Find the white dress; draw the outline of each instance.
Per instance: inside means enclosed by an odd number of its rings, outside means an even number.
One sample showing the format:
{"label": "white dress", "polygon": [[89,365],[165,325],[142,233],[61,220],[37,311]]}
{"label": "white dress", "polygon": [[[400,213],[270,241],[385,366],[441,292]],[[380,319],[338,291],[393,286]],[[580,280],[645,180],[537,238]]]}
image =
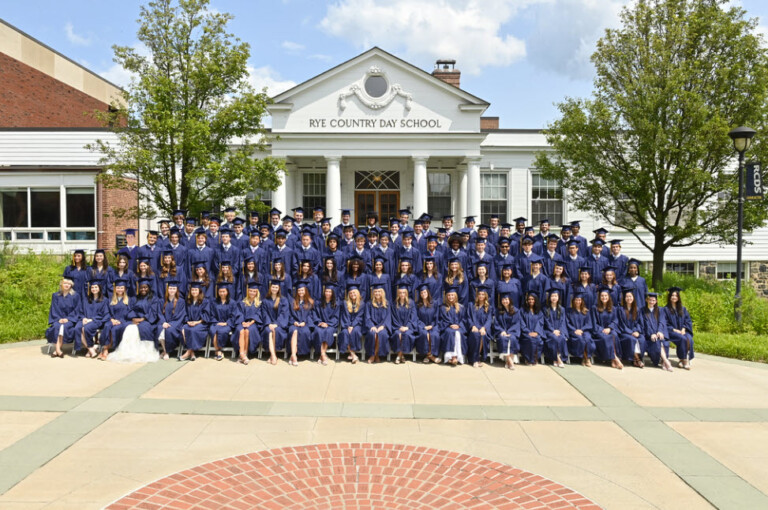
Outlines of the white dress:
{"label": "white dress", "polygon": [[123,363],[131,363],[154,362],[159,361],[159,353],[154,344],[154,341],[140,340],[138,327],[134,324],[130,324],[125,328],[122,339],[116,350],[108,355],[108,360]]}

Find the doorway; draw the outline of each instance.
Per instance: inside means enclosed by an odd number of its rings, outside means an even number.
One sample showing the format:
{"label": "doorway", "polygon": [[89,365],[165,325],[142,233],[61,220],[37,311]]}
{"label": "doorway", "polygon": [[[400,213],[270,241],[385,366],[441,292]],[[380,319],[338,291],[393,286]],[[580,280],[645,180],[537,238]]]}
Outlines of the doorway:
{"label": "doorway", "polygon": [[356,224],[358,227],[365,226],[367,213],[372,211],[378,213],[380,225],[386,226],[390,217],[398,217],[400,193],[399,191],[386,190],[388,191],[355,191],[355,212]]}

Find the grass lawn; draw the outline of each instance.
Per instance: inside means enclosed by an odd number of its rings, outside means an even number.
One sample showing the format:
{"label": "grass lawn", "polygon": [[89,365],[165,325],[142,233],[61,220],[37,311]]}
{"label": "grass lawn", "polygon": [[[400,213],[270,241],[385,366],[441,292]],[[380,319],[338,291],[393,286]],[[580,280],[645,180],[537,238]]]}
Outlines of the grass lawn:
{"label": "grass lawn", "polygon": [[695,351],[713,355],[750,361],[763,362],[768,362],[768,336],[752,334],[720,334],[699,332],[694,334],[694,347]]}

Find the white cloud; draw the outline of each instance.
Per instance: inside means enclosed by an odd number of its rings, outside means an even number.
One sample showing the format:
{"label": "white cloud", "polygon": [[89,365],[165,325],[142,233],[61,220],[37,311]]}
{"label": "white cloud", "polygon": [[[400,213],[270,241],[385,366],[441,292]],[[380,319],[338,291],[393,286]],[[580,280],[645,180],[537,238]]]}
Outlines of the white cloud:
{"label": "white cloud", "polygon": [[322,54],[311,54],[313,55],[308,55],[307,58],[313,60],[317,60],[325,62],[329,62],[333,59],[330,55]]}
{"label": "white cloud", "polygon": [[91,38],[79,35],[80,34],[75,33],[73,24],[71,22],[67,22],[64,27],[65,34],[70,43],[79,46],[89,46],[91,43]]}
{"label": "white cloud", "polygon": [[340,0],[328,8],[320,26],[327,34],[346,39],[362,50],[377,45],[387,50],[401,54],[407,59],[438,58],[457,58],[459,68],[471,74],[478,74],[484,66],[506,66],[525,57],[526,53],[525,43],[521,39],[503,31],[502,26],[513,18],[520,8],[541,0]]}
{"label": "white cloud", "polygon": [[254,88],[259,91],[266,87],[268,96],[273,96],[291,88],[297,84],[294,81],[282,79],[277,72],[270,67],[266,66],[255,68],[249,66],[248,71],[250,76],[249,81]]}
{"label": "white cloud", "polygon": [[[105,71],[98,73],[101,76],[107,80],[119,86],[124,87],[130,84],[131,80],[135,75],[123,68],[120,64],[115,63]],[[149,57],[151,53],[148,47],[143,42],[136,42],[131,47],[141,56]]]}
{"label": "white cloud", "polygon": [[302,44],[290,41],[283,41],[281,45],[281,47],[289,52],[299,52],[305,49],[305,46]]}

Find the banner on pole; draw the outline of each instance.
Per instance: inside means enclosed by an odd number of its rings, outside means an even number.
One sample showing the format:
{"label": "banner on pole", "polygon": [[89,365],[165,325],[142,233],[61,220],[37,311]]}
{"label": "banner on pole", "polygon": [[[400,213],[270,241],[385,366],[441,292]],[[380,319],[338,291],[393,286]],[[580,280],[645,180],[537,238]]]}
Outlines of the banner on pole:
{"label": "banner on pole", "polygon": [[761,172],[761,163],[757,162],[751,162],[746,165],[746,200],[763,200],[764,189]]}

